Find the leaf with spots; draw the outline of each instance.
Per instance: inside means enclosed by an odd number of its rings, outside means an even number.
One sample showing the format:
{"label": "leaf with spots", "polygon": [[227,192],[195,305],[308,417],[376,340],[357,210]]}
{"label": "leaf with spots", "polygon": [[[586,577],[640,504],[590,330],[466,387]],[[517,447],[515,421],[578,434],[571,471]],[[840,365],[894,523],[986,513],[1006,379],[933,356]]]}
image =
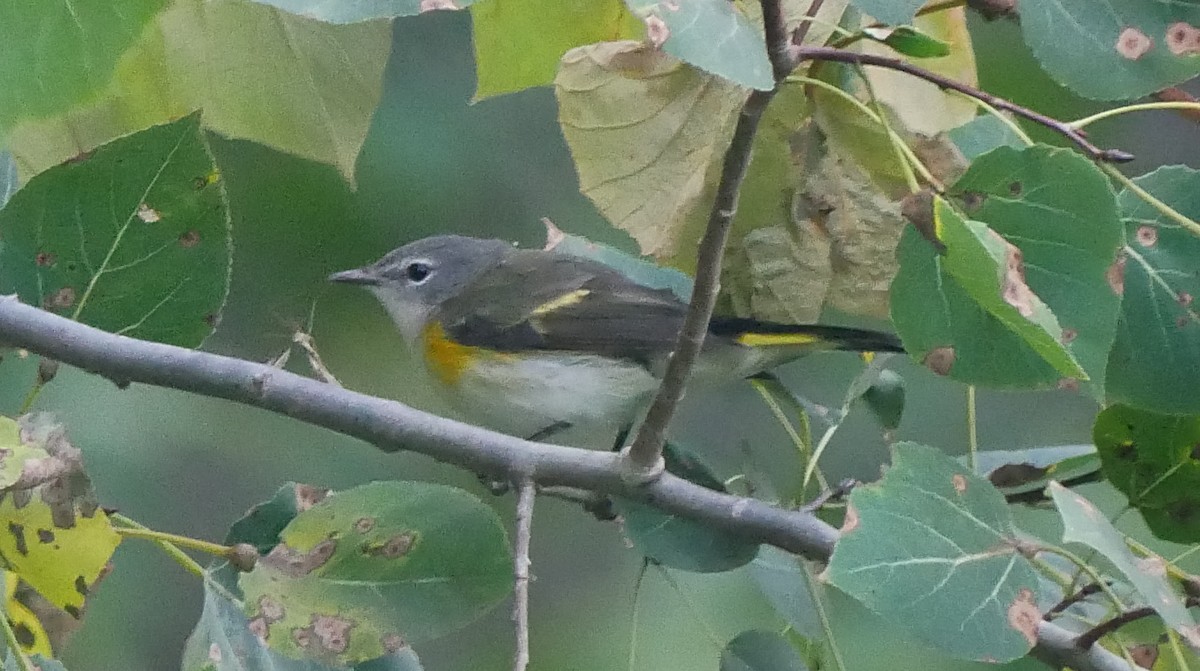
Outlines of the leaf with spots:
{"label": "leaf with spots", "polygon": [[280,534],[300,511],[307,510],[330,494],[327,489],[305,484],[290,482],[282,486],[270,500],[256,505],[232,525],[224,543],[228,545],[243,543],[254,545],[262,555],[268,552],[280,542]]}
{"label": "leaf with spots", "polygon": [[374,19],[414,16],[429,11],[463,9],[473,4],[477,0],[254,0],[303,17],[339,24],[353,23]]}
{"label": "leaf with spots", "polygon": [[0,497],[0,561],[6,569],[22,579],[56,607],[78,617],[86,596],[102,575],[112,554],[120,540],[104,511],[100,509],[89,479],[83,470],[82,457],[78,449],[69,443],[62,428],[41,416],[26,416],[20,420],[20,441],[33,449],[23,466],[22,477]]}
{"label": "leaf with spots", "polygon": [[353,181],[356,159],[381,96],[383,71],[391,49],[391,27],[385,19],[338,26],[296,15],[250,0],[175,0],[142,32],[141,39],[124,54],[107,89],[86,105],[59,116],[20,124],[8,138],[8,145],[24,174],[36,173],[111,140],[155,124],[167,123],[202,107],[204,127],[230,137],[252,140],[302,157],[334,165],[347,180]]}
{"label": "leaf with spots", "polygon": [[5,137],[15,122],[25,119],[37,119],[64,113],[106,86],[121,55],[137,41],[142,30],[151,19],[168,4],[168,0],[123,0],[119,2],[7,2],[0,4],[0,26],[4,26],[4,39],[0,40],[0,62],[7,65],[0,69],[0,137]]}
{"label": "leaf with spots", "polygon": [[153,127],[102,146],[89,155],[58,166],[35,177],[0,210],[0,292],[18,294],[22,300],[111,332],[188,347],[197,347],[214,328],[227,293],[230,268],[229,216],[224,190],[200,126],[198,113],[170,124]]}
{"label": "leaf with spots", "polygon": [[327,664],[346,665],[373,659],[416,642],[440,636],[465,626],[495,606],[513,588],[510,551],[505,531],[495,513],[472,495],[448,486],[413,482],[376,482],[332,495],[300,513],[281,531],[279,544],[249,572],[239,576],[251,629],[261,635],[271,648],[290,657],[314,659]]}
{"label": "leaf with spots", "polygon": [[23,652],[28,655],[38,654],[47,657],[53,656],[49,635],[35,613],[17,597],[17,590],[21,579],[14,573],[5,570],[4,575],[5,591],[4,612]]}
{"label": "leaf with spots", "polygon": [[1093,430],[1093,438],[1098,450],[1104,474],[1108,481],[1128,498],[1131,505],[1138,509],[1155,535],[1175,543],[1200,543],[1200,416],[1183,416],[1167,415],[1119,404],[1108,407],[1098,415]]}
{"label": "leaf with spots", "polygon": [[727,643],[720,656],[720,671],[808,671],[809,668],[796,648],[782,635],[771,631],[749,630],[741,633]]}
{"label": "leaf with spots", "polygon": [[742,12],[737,4],[722,0],[624,0],[630,10],[646,24],[646,40],[677,59],[742,86],[764,90],[772,88],[774,80],[761,29]]}
{"label": "leaf with spots", "polygon": [[1200,75],[1200,6],[1190,2],[1063,0],[1040,0],[1019,4],[1020,22],[1025,40],[1044,69],[1058,82],[1086,97],[1105,100],[1126,100],[1140,97]]}
{"label": "leaf with spots", "polygon": [[[757,556],[760,545],[735,535],[715,530],[703,524],[666,513],[648,505],[627,499],[614,498],[614,506],[624,519],[624,530],[636,549],[657,563],[681,570],[705,573],[728,571],[744,566]],[[691,452],[669,443],[665,446],[663,455],[667,471],[686,480],[716,491],[727,491],[722,482]]]}
{"label": "leaf with spots", "polygon": [[1002,662],[1024,656],[1033,645],[1041,616],[1037,604],[1038,575],[1023,553],[1022,542],[1003,497],[989,482],[971,473],[953,459],[928,446],[902,442],[894,446],[894,463],[880,482],[856,488],[851,495],[845,524],[824,578],[877,613],[905,627],[929,643],[958,658]]}
{"label": "leaf with spots", "polygon": [[[892,287],[892,318],[909,352],[935,370],[966,383],[1005,387],[1077,386],[1084,377],[1087,390],[1095,397],[1103,397],[1108,355],[1115,333],[1120,299],[1110,280],[1121,239],[1115,199],[1105,177],[1089,161],[1067,150],[1038,146],[1017,150],[1004,145],[979,157],[948,192],[973,221],[988,225],[990,240],[1012,265],[1000,279],[1005,303],[1019,310],[1029,296],[1037,299],[1050,309],[1058,325],[1042,322],[1055,342],[1040,341],[1040,350],[1011,330],[1011,323],[976,303],[980,284],[995,277],[950,254],[942,255],[914,229],[906,230],[897,254],[902,267]],[[1044,354],[1061,348],[1084,373],[1069,374],[1061,357],[1055,366]],[[1032,317],[1040,313],[1031,301]],[[974,294],[966,288],[976,282]]]}
{"label": "leaf with spots", "polygon": [[[1124,222],[1125,242],[1120,263],[1114,270],[1113,281],[1123,292],[1120,318],[1109,362],[1108,393],[1110,399],[1151,410],[1180,414],[1200,414],[1200,377],[1194,373],[1200,366],[1200,314],[1193,298],[1200,295],[1200,276],[1196,265],[1200,255],[1200,238],[1126,189],[1118,196]],[[1182,166],[1168,166],[1134,179],[1136,184],[1185,216],[1200,220],[1200,171]]]}
{"label": "leaf with spots", "polygon": [[478,83],[475,98],[479,99],[553,83],[562,55],[572,48],[599,42],[641,38],[645,31],[643,25],[629,11],[622,0],[489,0],[471,6],[473,38]]}
{"label": "leaf with spots", "polygon": [[[312,659],[292,659],[272,650],[250,627],[239,598],[234,571],[227,566],[211,573],[205,583],[204,605],[199,621],[185,644],[181,667],[181,671],[344,671],[347,667],[327,664]],[[395,653],[348,667],[351,671],[421,671],[423,667],[412,647],[406,647]]]}
{"label": "leaf with spots", "polygon": [[[988,321],[1016,336],[1025,346],[1063,377],[1075,377],[1083,375],[1078,363],[1065,348],[1063,332],[1056,317],[1028,285],[1025,278],[1025,265],[1021,251],[982,222],[963,219],[944,199],[936,198],[934,204],[934,226],[945,251],[937,261],[942,277],[953,282],[971,304],[968,309],[983,311]],[[907,329],[899,325],[911,326],[911,320],[907,318],[896,323],[903,337]]]}
{"label": "leaf with spots", "polygon": [[1054,481],[1048,488],[1064,525],[1063,542],[1083,544],[1103,555],[1125,578],[1149,607],[1153,608],[1166,624],[1181,634],[1191,647],[1196,647],[1200,640],[1200,633],[1184,602],[1183,595],[1177,592],[1166,579],[1166,561],[1160,556],[1137,557],[1130,550],[1124,537],[1098,508],[1081,496]]}

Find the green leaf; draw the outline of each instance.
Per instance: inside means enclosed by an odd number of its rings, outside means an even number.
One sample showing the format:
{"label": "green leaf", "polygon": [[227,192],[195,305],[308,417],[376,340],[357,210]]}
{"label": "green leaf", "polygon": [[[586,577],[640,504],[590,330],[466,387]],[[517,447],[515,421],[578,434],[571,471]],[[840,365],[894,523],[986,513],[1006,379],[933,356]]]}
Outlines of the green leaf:
{"label": "green leaf", "polygon": [[951,45],[947,42],[926,34],[911,26],[898,26],[896,27],[868,27],[863,29],[863,33],[869,38],[886,45],[901,54],[917,58],[927,58],[944,57],[951,54]]}
{"label": "green leaf", "polygon": [[721,652],[720,671],[807,671],[808,667],[798,652],[786,638],[774,632],[758,630],[749,630],[741,633],[729,642]]}
{"label": "green leaf", "polygon": [[60,115],[104,88],[111,76],[118,59],[137,39],[148,22],[167,5],[166,0],[124,0],[117,2],[6,2],[0,9],[0,26],[4,26],[4,38],[0,43],[0,90],[0,143],[17,121]]}
{"label": "green leaf", "polygon": [[925,0],[851,0],[851,5],[882,23],[894,25],[899,25],[912,23],[917,11],[925,4]]}
{"label": "green leaf", "polygon": [[740,12],[736,4],[725,0],[625,0],[629,9],[645,23],[647,40],[667,53],[691,65],[746,87],[768,90],[774,86],[774,79],[761,29]]}
{"label": "green leaf", "polygon": [[[683,570],[704,573],[729,571],[751,562],[758,554],[759,544],[728,533],[715,530],[703,524],[663,512],[654,507],[627,499],[614,498],[614,506],[624,519],[624,531],[637,549],[649,559],[666,566]],[[723,484],[695,455],[673,444],[666,444],[663,455],[668,472],[709,489],[723,492],[727,491]]]}
{"label": "green leaf", "polygon": [[471,6],[477,78],[476,100],[552,83],[563,55],[572,48],[599,42],[641,38],[645,28],[629,11],[622,0],[488,0]]}
{"label": "green leaf", "polygon": [[197,347],[214,328],[227,293],[230,268],[229,218],[224,190],[200,126],[198,113],[170,124],[154,127],[112,142],[83,157],[39,174],[17,193],[0,213],[0,291],[18,294],[24,302],[40,306],[111,332],[187,347]]}
{"label": "green leaf", "polygon": [[952,207],[940,198],[935,201],[935,223],[940,239],[946,247],[942,267],[975,303],[1017,336],[1060,374],[1069,377],[1085,375],[1063,343],[1064,335],[1056,317],[1026,283],[1023,256],[1020,250],[982,222],[962,219]]}
{"label": "green leaf", "polygon": [[593,201],[602,214],[614,225],[630,233],[638,242],[643,253],[659,257],[671,255],[683,243],[680,237],[687,218],[709,203],[703,199],[707,175],[720,160],[744,93],[737,86],[691,67],[645,44],[626,41],[591,45],[571,50],[564,56],[555,84],[561,126],[579,175],[581,192]]}
{"label": "green leaf", "polygon": [[28,655],[43,655],[49,657],[53,655],[52,645],[47,631],[35,612],[18,598],[17,591],[21,583],[19,576],[11,571],[4,571],[4,614],[13,630],[22,651]]}
{"label": "green leaf", "polygon": [[779,548],[769,545],[763,545],[754,561],[749,564],[749,569],[765,598],[769,601],[776,612],[799,634],[808,638],[817,639],[823,636],[823,632],[812,593],[808,587],[808,579],[804,574],[805,569],[800,558]]}
{"label": "green leaf", "polygon": [[906,393],[903,378],[897,373],[891,370],[881,370],[878,379],[860,396],[867,406],[886,431],[893,431],[899,427],[905,404]]}
{"label": "green leaf", "polygon": [[[1200,256],[1200,238],[1165,216],[1126,189],[1118,197],[1125,223],[1124,255],[1113,273],[1114,285],[1123,292],[1121,315],[1109,363],[1108,398],[1155,411],[1183,414],[1200,413],[1200,378],[1194,371],[1200,364],[1200,316],[1193,301],[1200,293],[1200,276],[1196,272],[1196,261]],[[1200,171],[1182,166],[1163,167],[1133,181],[1171,207],[1194,220],[1200,218]]]}
{"label": "green leaf", "polygon": [[[227,567],[214,573],[204,583],[204,605],[199,621],[186,642],[181,665],[182,671],[337,671],[346,667],[329,665],[314,660],[291,659],[273,651],[259,635],[252,630],[243,612],[243,605],[234,599],[236,590],[234,572]],[[349,667],[353,671],[421,671],[422,667],[414,651],[408,646],[395,653]]]}
{"label": "green leaf", "polygon": [[271,499],[255,506],[232,525],[225,541],[227,545],[246,543],[254,545],[261,554],[267,553],[280,542],[280,534],[299,512],[307,510],[327,496],[328,490],[311,485],[289,482],[282,486]]}
{"label": "green leaf", "polygon": [[409,644],[436,637],[462,627],[481,616],[508,594],[513,582],[507,535],[495,513],[472,495],[452,487],[416,482],[375,482],[328,497],[295,517],[282,532],[280,544],[239,579],[251,628],[261,633],[273,649],[294,658],[312,658],[328,664],[352,664],[379,657]]}
{"label": "green leaf", "polygon": [[434,10],[452,10],[465,8],[477,0],[254,0],[300,16],[336,24],[347,24],[375,19],[411,16]]}
{"label": "green leaf", "polygon": [[[17,575],[55,606],[79,618],[87,594],[99,579],[120,540],[104,511],[100,509],[89,479],[84,471],[80,451],[69,443],[62,428],[41,417],[26,417],[21,420],[20,441],[32,449],[25,454],[39,462],[35,467],[31,462],[29,476],[6,491],[0,499],[0,526],[9,533],[0,534],[0,561],[6,569]],[[11,425],[3,430],[11,436]]]}
{"label": "green leaf", "polygon": [[1046,0],[1022,4],[1019,10],[1021,27],[1026,41],[1043,67],[1056,81],[1089,98],[1111,100],[1138,98],[1194,77],[1200,72],[1200,7],[1185,2],[1110,2],[1098,7],[1094,0]]}
{"label": "green leaf", "polygon": [[122,58],[109,88],[88,106],[44,121],[21,124],[10,136],[9,146],[25,174],[35,173],[122,135],[203,109],[205,127],[226,136],[256,141],[296,155],[336,166],[345,178],[352,181],[356,159],[380,96],[383,70],[391,48],[391,25],[383,20],[340,26],[300,17],[250,0],[175,0]]}
{"label": "green leaf", "polygon": [[592,241],[580,236],[565,234],[554,228],[547,246],[557,252],[594,260],[621,272],[625,276],[641,285],[658,289],[668,289],[682,300],[689,300],[692,289],[692,278],[677,270],[661,266],[649,260],[626,253],[614,247]]}
{"label": "green leaf", "polygon": [[906,627],[931,644],[959,658],[1003,662],[1026,655],[1036,639],[1036,629],[1041,617],[1037,604],[1038,575],[1022,553],[1022,544],[1003,497],[986,481],[968,472],[955,460],[928,446],[899,442],[894,448],[895,462],[880,482],[854,489],[846,522],[826,573],[827,580],[889,620]]}
{"label": "green leaf", "polygon": [[1093,431],[1093,438],[1098,449],[1105,477],[1141,512],[1151,530],[1158,537],[1178,543],[1200,543],[1200,450],[1200,416],[1180,416],[1166,415],[1123,405],[1113,405],[1098,414]]}
{"label": "green leaf", "polygon": [[998,147],[1006,146],[1016,150],[1021,150],[1026,146],[1020,137],[1014,133],[1010,126],[992,114],[980,115],[968,122],[949,131],[948,136],[960,150],[969,162]]}
{"label": "green leaf", "polygon": [[[1040,341],[1041,351],[1052,353],[1062,345],[1087,376],[1087,389],[1099,398],[1103,393],[1108,353],[1114,336],[1119,300],[1109,280],[1121,239],[1113,194],[1104,176],[1088,161],[1067,150],[1038,146],[1017,150],[1002,146],[978,158],[951,190],[971,218],[984,224],[1020,251],[1009,258],[1029,289],[1049,307],[1060,326],[1056,342]],[[914,230],[907,230],[897,253],[902,268],[892,286],[892,318],[909,351],[917,358],[963,382],[1005,387],[1072,386],[1076,384],[1061,358],[1051,366],[994,313],[978,307],[961,282],[976,269],[959,261],[956,274],[950,272],[951,254],[943,258]],[[1054,325],[1046,322],[1047,334],[1054,336]]]}
{"label": "green leaf", "polygon": [[1098,509],[1086,499],[1056,482],[1051,482],[1049,489],[1064,525],[1063,542],[1083,544],[1097,551],[1112,563],[1115,568],[1122,573],[1143,599],[1145,604],[1154,609],[1167,625],[1179,632],[1195,648],[1200,637],[1194,620],[1188,611],[1181,594],[1177,593],[1166,579],[1166,561],[1157,556],[1139,558],[1133,555],[1126,543],[1124,537]]}

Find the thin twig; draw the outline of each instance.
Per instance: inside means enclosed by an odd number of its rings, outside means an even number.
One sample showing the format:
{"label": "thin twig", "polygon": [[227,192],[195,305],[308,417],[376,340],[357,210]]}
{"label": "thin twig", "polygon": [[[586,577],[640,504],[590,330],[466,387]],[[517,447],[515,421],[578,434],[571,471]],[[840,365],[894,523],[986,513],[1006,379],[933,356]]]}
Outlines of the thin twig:
{"label": "thin twig", "polygon": [[531,527],[536,488],[532,479],[525,479],[517,484],[516,528],[514,554],[514,593],[513,618],[515,626],[516,644],[513,667],[514,671],[525,671],[530,661],[529,646],[529,606],[528,587],[530,580],[530,553]]}
{"label": "thin twig", "polygon": [[1089,142],[1084,135],[1070,124],[1050,117],[1007,100],[896,58],[872,54],[859,53],[823,46],[802,46],[792,49],[799,61],[822,61],[874,66],[899,71],[930,82],[944,89],[949,89],[986,102],[993,106],[1049,128],[1069,139],[1093,160],[1110,163],[1125,163],[1133,160],[1134,156],[1127,152],[1115,149],[1103,149]]}
{"label": "thin twig", "polygon": [[[536,443],[425,413],[398,402],[353,392],[259,363],[111,334],[19,302],[15,297],[0,297],[0,341],[58,360],[62,363],[127,383],[143,383],[231,401],[277,413],[368,442],[387,452],[410,450],[468,470],[516,478],[532,477],[538,484],[571,486],[645,502],[654,507],[758,543],[770,544],[812,560],[828,562],[839,532],[810,513],[787,510],[750,498],[714,491],[667,473],[650,484],[627,483],[621,458],[611,453]],[[1074,647],[1074,634],[1054,624],[1042,622],[1033,655],[1058,667],[1069,666],[1077,671],[1132,671],[1122,659],[1098,646],[1083,651]]]}
{"label": "thin twig", "polygon": [[1089,583],[1063,599],[1051,608],[1044,614],[1043,618],[1047,620],[1053,619],[1060,614],[1066,611],[1070,607],[1092,595],[1102,591],[1102,587],[1097,583]]}
{"label": "thin twig", "polygon": [[1095,644],[1103,637],[1114,632],[1126,624],[1154,615],[1157,611],[1153,607],[1145,606],[1126,611],[1097,625],[1091,629],[1079,635],[1076,641],[1076,645],[1081,648],[1086,648]]}
{"label": "thin twig", "polygon": [[[767,48],[776,82],[771,90],[750,92],[738,117],[730,144],[724,156],[720,178],[704,235],[698,247],[696,275],[689,307],[661,383],[644,420],[625,455],[628,461],[625,471],[628,479],[646,481],[656,478],[663,470],[661,455],[667,428],[684,393],[686,384],[703,345],[719,291],[719,280],[724,250],[738,203],[739,192],[749,164],[754,137],[763,114],[782,82],[798,62],[790,45],[780,0],[761,0]],[[808,10],[819,9],[821,2],[815,0]],[[809,21],[801,25],[800,30],[806,30]]]}

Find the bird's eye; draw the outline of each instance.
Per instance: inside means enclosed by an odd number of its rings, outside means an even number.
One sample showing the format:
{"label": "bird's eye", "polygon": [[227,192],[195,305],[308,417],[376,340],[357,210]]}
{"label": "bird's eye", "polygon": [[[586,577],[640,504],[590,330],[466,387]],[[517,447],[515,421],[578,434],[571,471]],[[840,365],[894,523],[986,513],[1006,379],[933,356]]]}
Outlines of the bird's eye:
{"label": "bird's eye", "polygon": [[405,276],[411,283],[419,284],[425,281],[432,272],[432,268],[430,264],[422,261],[414,261],[407,265],[405,269]]}

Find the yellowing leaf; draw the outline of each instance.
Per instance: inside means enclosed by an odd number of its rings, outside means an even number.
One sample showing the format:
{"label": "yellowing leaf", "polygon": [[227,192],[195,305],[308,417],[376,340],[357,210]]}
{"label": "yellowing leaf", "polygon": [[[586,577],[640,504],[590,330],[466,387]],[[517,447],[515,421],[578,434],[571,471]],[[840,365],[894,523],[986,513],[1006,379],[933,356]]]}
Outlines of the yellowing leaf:
{"label": "yellowing leaf", "polygon": [[680,245],[694,242],[680,240],[682,228],[699,203],[709,173],[726,148],[734,117],[746,91],[729,82],[687,65],[643,43],[625,41],[597,44],[573,49],[564,56],[555,84],[561,125],[579,174],[581,189],[613,224],[629,232],[639,243],[644,253],[660,256],[671,255]]}
{"label": "yellowing leaf", "polygon": [[26,655],[40,654],[46,657],[53,657],[53,653],[48,635],[35,613],[16,598],[16,593],[20,580],[16,574],[11,572],[4,572],[5,586],[5,599],[4,604],[5,614],[16,634],[22,650]]}
{"label": "yellowing leaf", "polygon": [[120,539],[96,501],[89,481],[82,469],[82,459],[78,450],[68,442],[61,427],[39,416],[26,416],[19,423],[22,443],[47,456],[37,458],[38,464],[29,463],[19,488],[8,488],[0,499],[0,527],[8,532],[0,535],[0,560],[5,568],[26,582],[55,606],[77,617],[81,612],[85,596],[102,574]]}

